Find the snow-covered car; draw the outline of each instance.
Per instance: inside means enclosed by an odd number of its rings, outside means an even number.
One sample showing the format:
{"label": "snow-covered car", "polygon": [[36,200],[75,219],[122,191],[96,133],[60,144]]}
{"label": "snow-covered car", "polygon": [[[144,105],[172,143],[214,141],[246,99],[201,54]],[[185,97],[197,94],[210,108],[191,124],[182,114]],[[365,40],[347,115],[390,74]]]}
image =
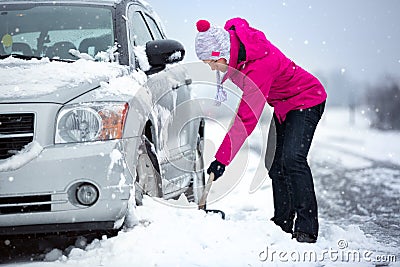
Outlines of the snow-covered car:
{"label": "snow-covered car", "polygon": [[156,14],[146,2],[132,0],[72,1],[66,0],[54,1],[50,0],[17,1],[0,1],[0,236],[30,234],[74,232],[120,229],[123,225],[132,223],[131,214],[136,204],[141,204],[144,194],[165,199],[176,198],[185,193],[189,201],[198,201],[204,181],[202,152],[204,133],[204,122],[192,102],[191,80],[181,63],[185,50],[179,42],[167,39]]}

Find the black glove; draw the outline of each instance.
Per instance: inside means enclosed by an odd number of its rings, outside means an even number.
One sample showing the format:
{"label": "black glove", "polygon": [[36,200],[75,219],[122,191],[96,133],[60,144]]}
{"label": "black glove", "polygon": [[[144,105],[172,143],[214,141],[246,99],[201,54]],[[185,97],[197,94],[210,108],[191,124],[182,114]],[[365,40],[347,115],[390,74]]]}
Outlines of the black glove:
{"label": "black glove", "polygon": [[216,180],[223,175],[226,166],[218,161],[219,160],[216,160],[212,162],[207,170],[207,174],[210,174],[212,171],[214,174],[214,180]]}

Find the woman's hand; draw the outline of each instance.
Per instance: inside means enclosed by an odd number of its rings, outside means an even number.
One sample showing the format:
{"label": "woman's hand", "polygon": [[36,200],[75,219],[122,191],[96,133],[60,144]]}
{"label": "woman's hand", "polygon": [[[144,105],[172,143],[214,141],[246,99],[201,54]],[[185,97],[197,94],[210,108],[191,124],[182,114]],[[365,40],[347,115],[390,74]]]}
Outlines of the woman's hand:
{"label": "woman's hand", "polygon": [[223,175],[226,166],[218,161],[219,160],[216,160],[212,162],[207,170],[207,174],[210,174],[212,171],[214,174],[214,180],[216,180]]}

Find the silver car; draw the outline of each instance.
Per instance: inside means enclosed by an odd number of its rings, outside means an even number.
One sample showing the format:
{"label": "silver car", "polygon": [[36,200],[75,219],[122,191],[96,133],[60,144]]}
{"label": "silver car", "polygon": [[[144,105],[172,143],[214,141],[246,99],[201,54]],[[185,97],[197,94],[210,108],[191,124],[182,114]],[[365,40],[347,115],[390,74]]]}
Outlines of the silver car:
{"label": "silver car", "polygon": [[[129,224],[132,208],[142,203],[143,194],[167,199],[179,197],[183,192],[190,201],[197,202],[204,183],[202,152],[204,133],[204,120],[192,103],[191,80],[178,61],[182,60],[185,50],[179,42],[167,39],[156,15],[148,4],[133,0],[71,1],[40,0],[36,1],[0,1],[0,139],[0,236],[13,235],[91,231],[120,229],[124,224]],[[112,81],[134,80],[141,76],[140,87],[129,88],[130,83],[124,83],[125,91],[112,91]],[[97,66],[103,70],[102,74],[97,74]],[[66,79],[60,69],[65,71]]]}

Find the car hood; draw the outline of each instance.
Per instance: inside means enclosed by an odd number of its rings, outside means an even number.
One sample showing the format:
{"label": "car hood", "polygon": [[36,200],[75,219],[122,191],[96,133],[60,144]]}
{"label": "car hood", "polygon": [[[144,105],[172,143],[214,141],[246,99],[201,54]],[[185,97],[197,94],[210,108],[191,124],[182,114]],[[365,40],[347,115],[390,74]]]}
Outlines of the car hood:
{"label": "car hood", "polygon": [[51,62],[47,59],[40,59],[24,60],[10,57],[0,61],[0,103],[15,103],[28,102],[33,103],[48,102],[64,104],[98,87],[103,83],[107,83],[112,79],[128,74],[128,68],[114,63],[97,62],[86,60],[79,60],[71,63],[65,62]]}

